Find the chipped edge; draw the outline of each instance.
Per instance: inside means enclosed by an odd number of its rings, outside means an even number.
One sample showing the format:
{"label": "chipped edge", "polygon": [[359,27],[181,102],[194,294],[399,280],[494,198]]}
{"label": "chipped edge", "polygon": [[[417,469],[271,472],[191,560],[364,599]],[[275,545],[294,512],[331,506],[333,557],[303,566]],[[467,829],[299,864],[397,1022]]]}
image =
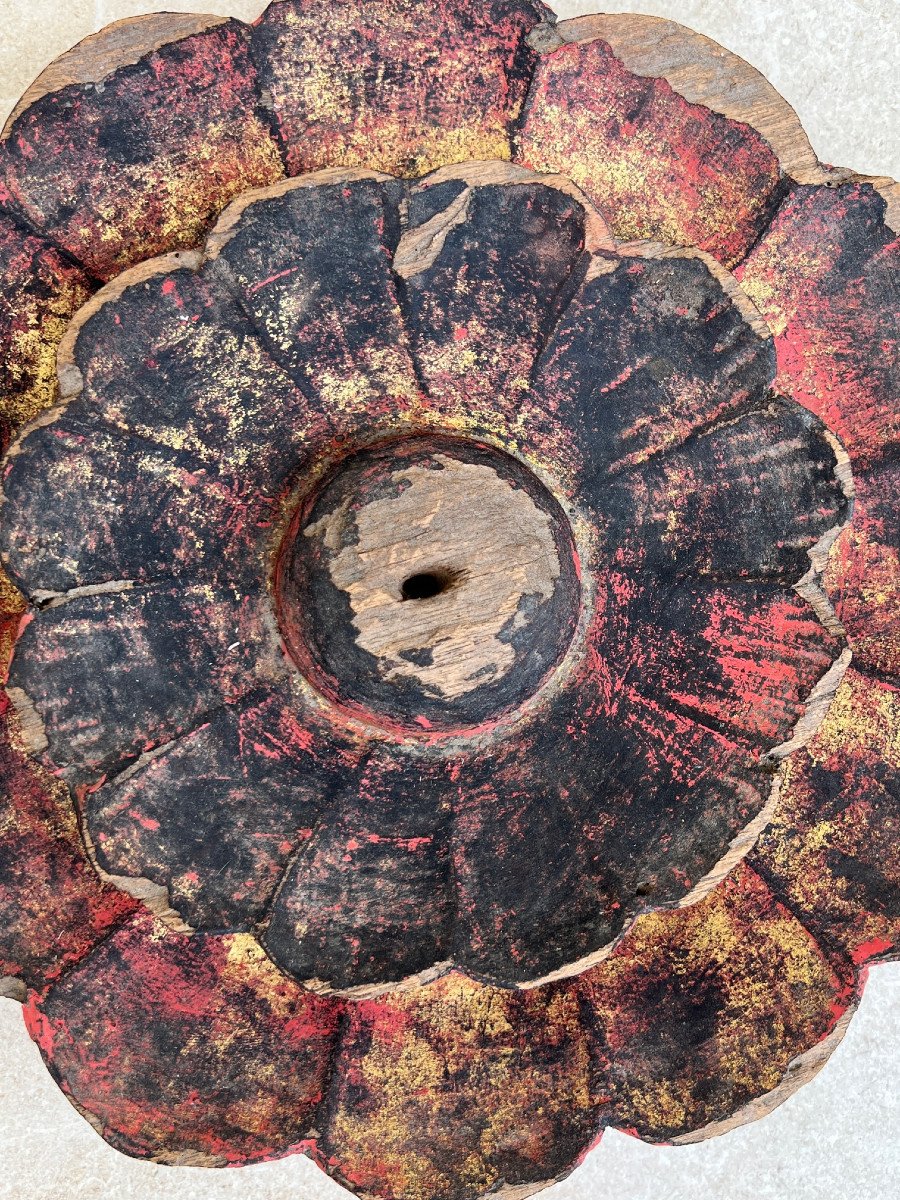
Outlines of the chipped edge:
{"label": "chipped edge", "polygon": [[[298,985],[306,990],[322,996],[329,996],[357,1001],[373,1000],[387,994],[401,994],[412,991],[434,982],[452,973],[467,974],[451,960],[443,960],[417,973],[398,980],[378,983],[357,985],[345,988],[335,987],[330,982],[315,977],[299,980]],[[263,949],[268,954],[264,941],[260,941]]]}
{"label": "chipped edge", "polygon": [[674,246],[649,240],[638,240],[616,243],[617,252],[623,257],[636,257],[650,260],[669,259],[696,259],[703,263],[742,318],[764,342],[773,342],[772,331],[760,311],[732,273],[709,253],[695,247]]}
{"label": "chipped edge", "polygon": [[451,202],[449,206],[422,224],[407,230],[401,237],[394,255],[393,266],[395,273],[405,280],[432,267],[441,253],[448,235],[453,228],[465,223],[469,215],[471,190],[467,188]]}
{"label": "chipped edge", "polygon": [[23,1004],[27,998],[28,989],[24,980],[16,976],[5,976],[0,978],[0,998],[10,999]]}
{"label": "chipped edge", "polygon": [[0,142],[8,139],[17,120],[32,106],[46,96],[70,86],[98,84],[120,69],[137,64],[145,56],[167,45],[207,31],[229,22],[231,18],[214,15],[187,13],[151,13],[127,18],[114,22],[79,42],[52,62],[25,91],[10,115],[0,134]]}
{"label": "chipped edge", "polygon": [[29,758],[37,758],[50,747],[43,720],[32,700],[22,688],[6,686],[5,690],[18,719],[18,727],[19,741]]}
{"label": "chipped edge", "polygon": [[63,592],[58,592],[41,589],[36,589],[33,594],[32,603],[42,609],[56,608],[80,598],[101,595],[119,594],[132,590],[136,585],[137,581],[132,579],[109,580],[101,583],[76,587]]}
{"label": "chipped edge", "polygon": [[382,172],[363,168],[326,167],[321,170],[281,180],[272,185],[243,192],[224,209],[215,225],[206,238],[204,249],[200,254],[202,264],[216,259],[235,235],[240,221],[246,209],[257,203],[277,199],[297,190],[369,180],[380,182],[397,181],[396,177]]}
{"label": "chipped edge", "polygon": [[639,13],[594,14],[580,15],[564,21],[539,25],[527,36],[527,42],[538,55],[548,55],[567,45],[604,41],[629,73],[639,77],[664,80],[680,98],[755,130],[769,145],[785,177],[799,184],[835,187],[845,183],[869,183],[886,202],[885,224],[894,233],[900,232],[900,184],[887,176],[864,175],[847,168],[837,168],[821,162],[794,107],[759,70],[742,57],[707,36],[668,18]]}
{"label": "chipped edge", "polygon": [[718,1136],[767,1116],[813,1079],[826,1064],[846,1033],[852,1019],[858,1010],[860,998],[858,994],[827,1035],[808,1050],[795,1057],[788,1065],[780,1083],[764,1094],[750,1101],[728,1117],[708,1124],[697,1130],[672,1139],[669,1144],[674,1146],[695,1144]]}
{"label": "chipped edge", "polygon": [[639,77],[662,79],[684,100],[754,129],[768,143],[784,174],[796,179],[799,172],[814,182],[824,182],[828,169],[821,164],[794,108],[757,68],[713,39],[675,21],[645,14],[622,13],[581,15],[555,25],[555,45],[549,37],[549,52],[570,44],[587,44],[599,40],[605,42],[628,72]]}
{"label": "chipped edge", "polygon": [[442,167],[414,182],[413,190],[417,192],[449,181],[462,180],[470,189],[487,186],[501,186],[534,183],[554,189],[570,196],[585,212],[585,252],[591,254],[618,253],[617,244],[602,214],[581,188],[568,177],[557,172],[540,172],[503,160],[474,160],[469,162]]}
{"label": "chipped edge", "polygon": [[83,805],[72,800],[81,839],[91,866],[101,881],[107,883],[141,903],[154,917],[158,919],[171,931],[179,934],[192,935],[198,931],[185,922],[171,905],[168,888],[144,877],[112,874],[104,870],[99,864],[95,845],[88,828]]}

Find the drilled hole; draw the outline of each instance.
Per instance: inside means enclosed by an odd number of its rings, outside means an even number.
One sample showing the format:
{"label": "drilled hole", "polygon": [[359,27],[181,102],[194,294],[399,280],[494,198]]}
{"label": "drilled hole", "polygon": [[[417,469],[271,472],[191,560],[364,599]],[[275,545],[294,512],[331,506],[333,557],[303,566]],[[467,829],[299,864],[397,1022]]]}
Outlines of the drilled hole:
{"label": "drilled hole", "polygon": [[414,574],[406,579],[401,586],[401,596],[403,600],[420,600],[429,599],[438,595],[447,589],[452,582],[452,577],[449,573],[429,572]]}

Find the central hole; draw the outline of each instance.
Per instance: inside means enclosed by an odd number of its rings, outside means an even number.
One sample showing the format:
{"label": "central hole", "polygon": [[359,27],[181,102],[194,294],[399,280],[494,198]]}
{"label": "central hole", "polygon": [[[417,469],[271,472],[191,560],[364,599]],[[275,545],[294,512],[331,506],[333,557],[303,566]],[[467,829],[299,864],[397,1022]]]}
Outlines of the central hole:
{"label": "central hole", "polygon": [[431,598],[439,594],[448,587],[450,580],[448,576],[430,572],[415,574],[406,579],[401,586],[401,596],[403,600],[421,600]]}

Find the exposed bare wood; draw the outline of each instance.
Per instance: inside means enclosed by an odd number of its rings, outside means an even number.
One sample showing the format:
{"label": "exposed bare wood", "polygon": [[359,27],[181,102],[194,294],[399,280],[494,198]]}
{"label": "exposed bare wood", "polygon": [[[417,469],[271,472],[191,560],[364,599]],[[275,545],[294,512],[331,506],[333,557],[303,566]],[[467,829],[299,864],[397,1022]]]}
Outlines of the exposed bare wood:
{"label": "exposed bare wood", "polygon": [[[335,584],[349,594],[360,647],[389,664],[386,679],[408,674],[450,699],[473,689],[485,676],[505,673],[516,660],[511,645],[496,638],[516,616],[521,600],[528,594],[548,599],[561,570],[548,519],[522,491],[515,491],[488,466],[464,463],[438,455],[439,472],[411,466],[398,472],[407,486],[398,498],[372,501],[353,514],[359,540],[346,538],[347,508],[323,517],[305,529],[304,536],[321,538],[335,554],[330,569]],[[409,597],[403,606],[405,579],[433,579],[437,593],[430,598]],[[416,663],[427,650],[429,664]]]}
{"label": "exposed bare wood", "polygon": [[35,757],[40,756],[49,746],[43,721],[29,697],[21,688],[10,687],[5,690],[15,709],[18,718],[17,725],[18,736],[27,753]]}

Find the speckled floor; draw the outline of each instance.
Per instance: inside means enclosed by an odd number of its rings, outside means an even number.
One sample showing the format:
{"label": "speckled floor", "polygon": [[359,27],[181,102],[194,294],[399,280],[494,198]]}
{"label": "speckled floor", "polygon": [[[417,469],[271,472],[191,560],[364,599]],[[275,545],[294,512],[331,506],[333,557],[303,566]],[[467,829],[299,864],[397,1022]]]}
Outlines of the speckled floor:
{"label": "speckled floor", "polygon": [[[861,1006],[845,1038],[821,1074],[767,1118],[699,1146],[655,1149],[613,1132],[570,1178],[543,1194],[550,1200],[883,1200],[900,1194],[900,963],[874,968]],[[654,4],[607,1],[605,11],[642,11],[677,19],[715,38],[759,67],[796,108],[821,159],[869,173],[900,176],[898,125],[900,6],[896,0],[666,0]],[[105,1145],[56,1090],[25,1032],[17,1003],[0,999],[0,1196],[47,1200],[291,1200],[334,1200],[347,1195],[306,1160],[297,1158],[237,1171],[216,1172],[166,1168],[128,1160]],[[0,120],[46,63],[82,37],[114,19],[159,9],[195,11],[204,7],[244,18],[255,18],[264,0],[100,0],[0,0]],[[598,10],[599,0],[560,2],[552,5],[564,17]]]}

